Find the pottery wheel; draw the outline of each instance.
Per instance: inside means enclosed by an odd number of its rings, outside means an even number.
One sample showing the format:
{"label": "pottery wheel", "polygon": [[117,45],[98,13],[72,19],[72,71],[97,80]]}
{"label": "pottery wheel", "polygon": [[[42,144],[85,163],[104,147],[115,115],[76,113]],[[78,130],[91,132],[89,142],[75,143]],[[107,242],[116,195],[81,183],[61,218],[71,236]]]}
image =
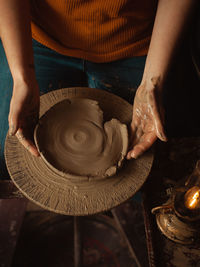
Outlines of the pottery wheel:
{"label": "pottery wheel", "polygon": [[103,113],[99,106],[97,101],[89,99],[74,98],[64,100],[58,103],[48,110],[40,119],[35,131],[35,142],[45,162],[56,172],[67,177],[70,175],[71,177],[75,176],[102,177],[114,175],[119,167],[121,167],[123,160],[127,153],[128,145],[128,136],[127,125],[120,123],[116,118],[104,123],[103,122]]}
{"label": "pottery wheel", "polygon": [[[146,180],[151,169],[153,158],[153,152],[149,150],[136,160],[125,161],[122,167],[113,176],[101,178],[83,176],[81,180],[79,176],[65,176],[68,174],[62,172],[58,173],[48,166],[43,157],[34,157],[19,143],[16,137],[7,135],[5,146],[5,155],[7,167],[11,178],[20,191],[29,199],[45,209],[58,213],[69,215],[87,215],[102,212],[110,209],[119,205],[133,196],[141,187]],[[127,125],[131,122],[132,114],[132,105],[121,98],[105,91],[97,89],[80,87],[78,88],[66,88],[53,91],[41,96],[40,117],[44,115],[48,110],[56,104],[66,99],[71,100],[75,98],[85,98],[97,101],[104,115],[104,121],[108,121],[114,118]]]}

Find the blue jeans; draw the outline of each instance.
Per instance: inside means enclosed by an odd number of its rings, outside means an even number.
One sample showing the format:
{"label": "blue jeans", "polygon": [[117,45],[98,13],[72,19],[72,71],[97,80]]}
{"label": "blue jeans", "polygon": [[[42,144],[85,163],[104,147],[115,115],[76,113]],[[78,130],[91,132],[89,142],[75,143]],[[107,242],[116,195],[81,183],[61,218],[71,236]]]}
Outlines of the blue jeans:
{"label": "blue jeans", "polygon": [[[94,63],[89,61],[62,55],[48,48],[34,40],[33,41],[33,45],[36,75],[40,90],[40,95],[56,89],[67,87],[83,86],[102,89],[113,93],[123,98],[129,102],[132,103],[137,88],[141,81],[146,57],[137,57],[106,63]],[[13,83],[12,78],[2,44],[0,43],[0,180],[7,179],[9,178],[5,163],[4,154],[4,145],[5,139],[8,129],[8,117],[10,100],[12,95],[12,89]]]}

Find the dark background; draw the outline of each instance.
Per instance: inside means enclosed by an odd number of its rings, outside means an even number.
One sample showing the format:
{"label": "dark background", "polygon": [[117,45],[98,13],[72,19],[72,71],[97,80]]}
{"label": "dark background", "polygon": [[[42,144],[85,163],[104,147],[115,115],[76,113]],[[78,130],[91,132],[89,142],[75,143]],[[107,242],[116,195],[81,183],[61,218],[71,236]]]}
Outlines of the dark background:
{"label": "dark background", "polygon": [[200,135],[200,4],[196,8],[191,20],[187,23],[187,27],[174,56],[172,65],[168,77],[164,94],[164,103],[166,114],[166,132],[169,137],[198,136]]}

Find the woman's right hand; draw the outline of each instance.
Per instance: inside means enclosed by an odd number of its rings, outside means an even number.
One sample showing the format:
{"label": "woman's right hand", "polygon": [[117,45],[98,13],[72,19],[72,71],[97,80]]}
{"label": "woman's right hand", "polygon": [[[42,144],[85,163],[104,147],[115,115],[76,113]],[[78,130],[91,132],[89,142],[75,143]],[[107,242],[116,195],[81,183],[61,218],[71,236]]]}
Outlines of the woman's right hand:
{"label": "woman's right hand", "polygon": [[8,119],[9,123],[9,134],[17,137],[19,141],[31,154],[35,156],[39,156],[39,153],[34,143],[33,135],[35,127],[38,121],[39,115],[39,88],[36,79],[31,79],[31,83],[23,80],[14,80],[13,93],[10,104],[10,110]]}

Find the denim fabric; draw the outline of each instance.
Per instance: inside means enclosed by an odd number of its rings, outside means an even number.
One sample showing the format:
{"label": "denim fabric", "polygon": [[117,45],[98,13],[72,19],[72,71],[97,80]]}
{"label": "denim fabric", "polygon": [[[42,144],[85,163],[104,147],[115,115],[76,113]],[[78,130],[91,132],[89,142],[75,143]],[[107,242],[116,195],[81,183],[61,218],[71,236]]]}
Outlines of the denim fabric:
{"label": "denim fabric", "polygon": [[[113,93],[123,98],[132,103],[136,89],[140,83],[142,76],[146,57],[136,57],[108,63],[95,63],[80,59],[61,55],[56,52],[33,40],[34,59],[35,61],[36,76],[40,89],[40,93],[43,94],[53,90],[65,87],[83,86],[102,89]],[[4,155],[4,145],[5,139],[8,129],[8,120],[9,106],[12,93],[12,86],[13,82],[8,65],[2,44],[0,42],[0,179],[8,179],[9,177],[5,164]]]}

